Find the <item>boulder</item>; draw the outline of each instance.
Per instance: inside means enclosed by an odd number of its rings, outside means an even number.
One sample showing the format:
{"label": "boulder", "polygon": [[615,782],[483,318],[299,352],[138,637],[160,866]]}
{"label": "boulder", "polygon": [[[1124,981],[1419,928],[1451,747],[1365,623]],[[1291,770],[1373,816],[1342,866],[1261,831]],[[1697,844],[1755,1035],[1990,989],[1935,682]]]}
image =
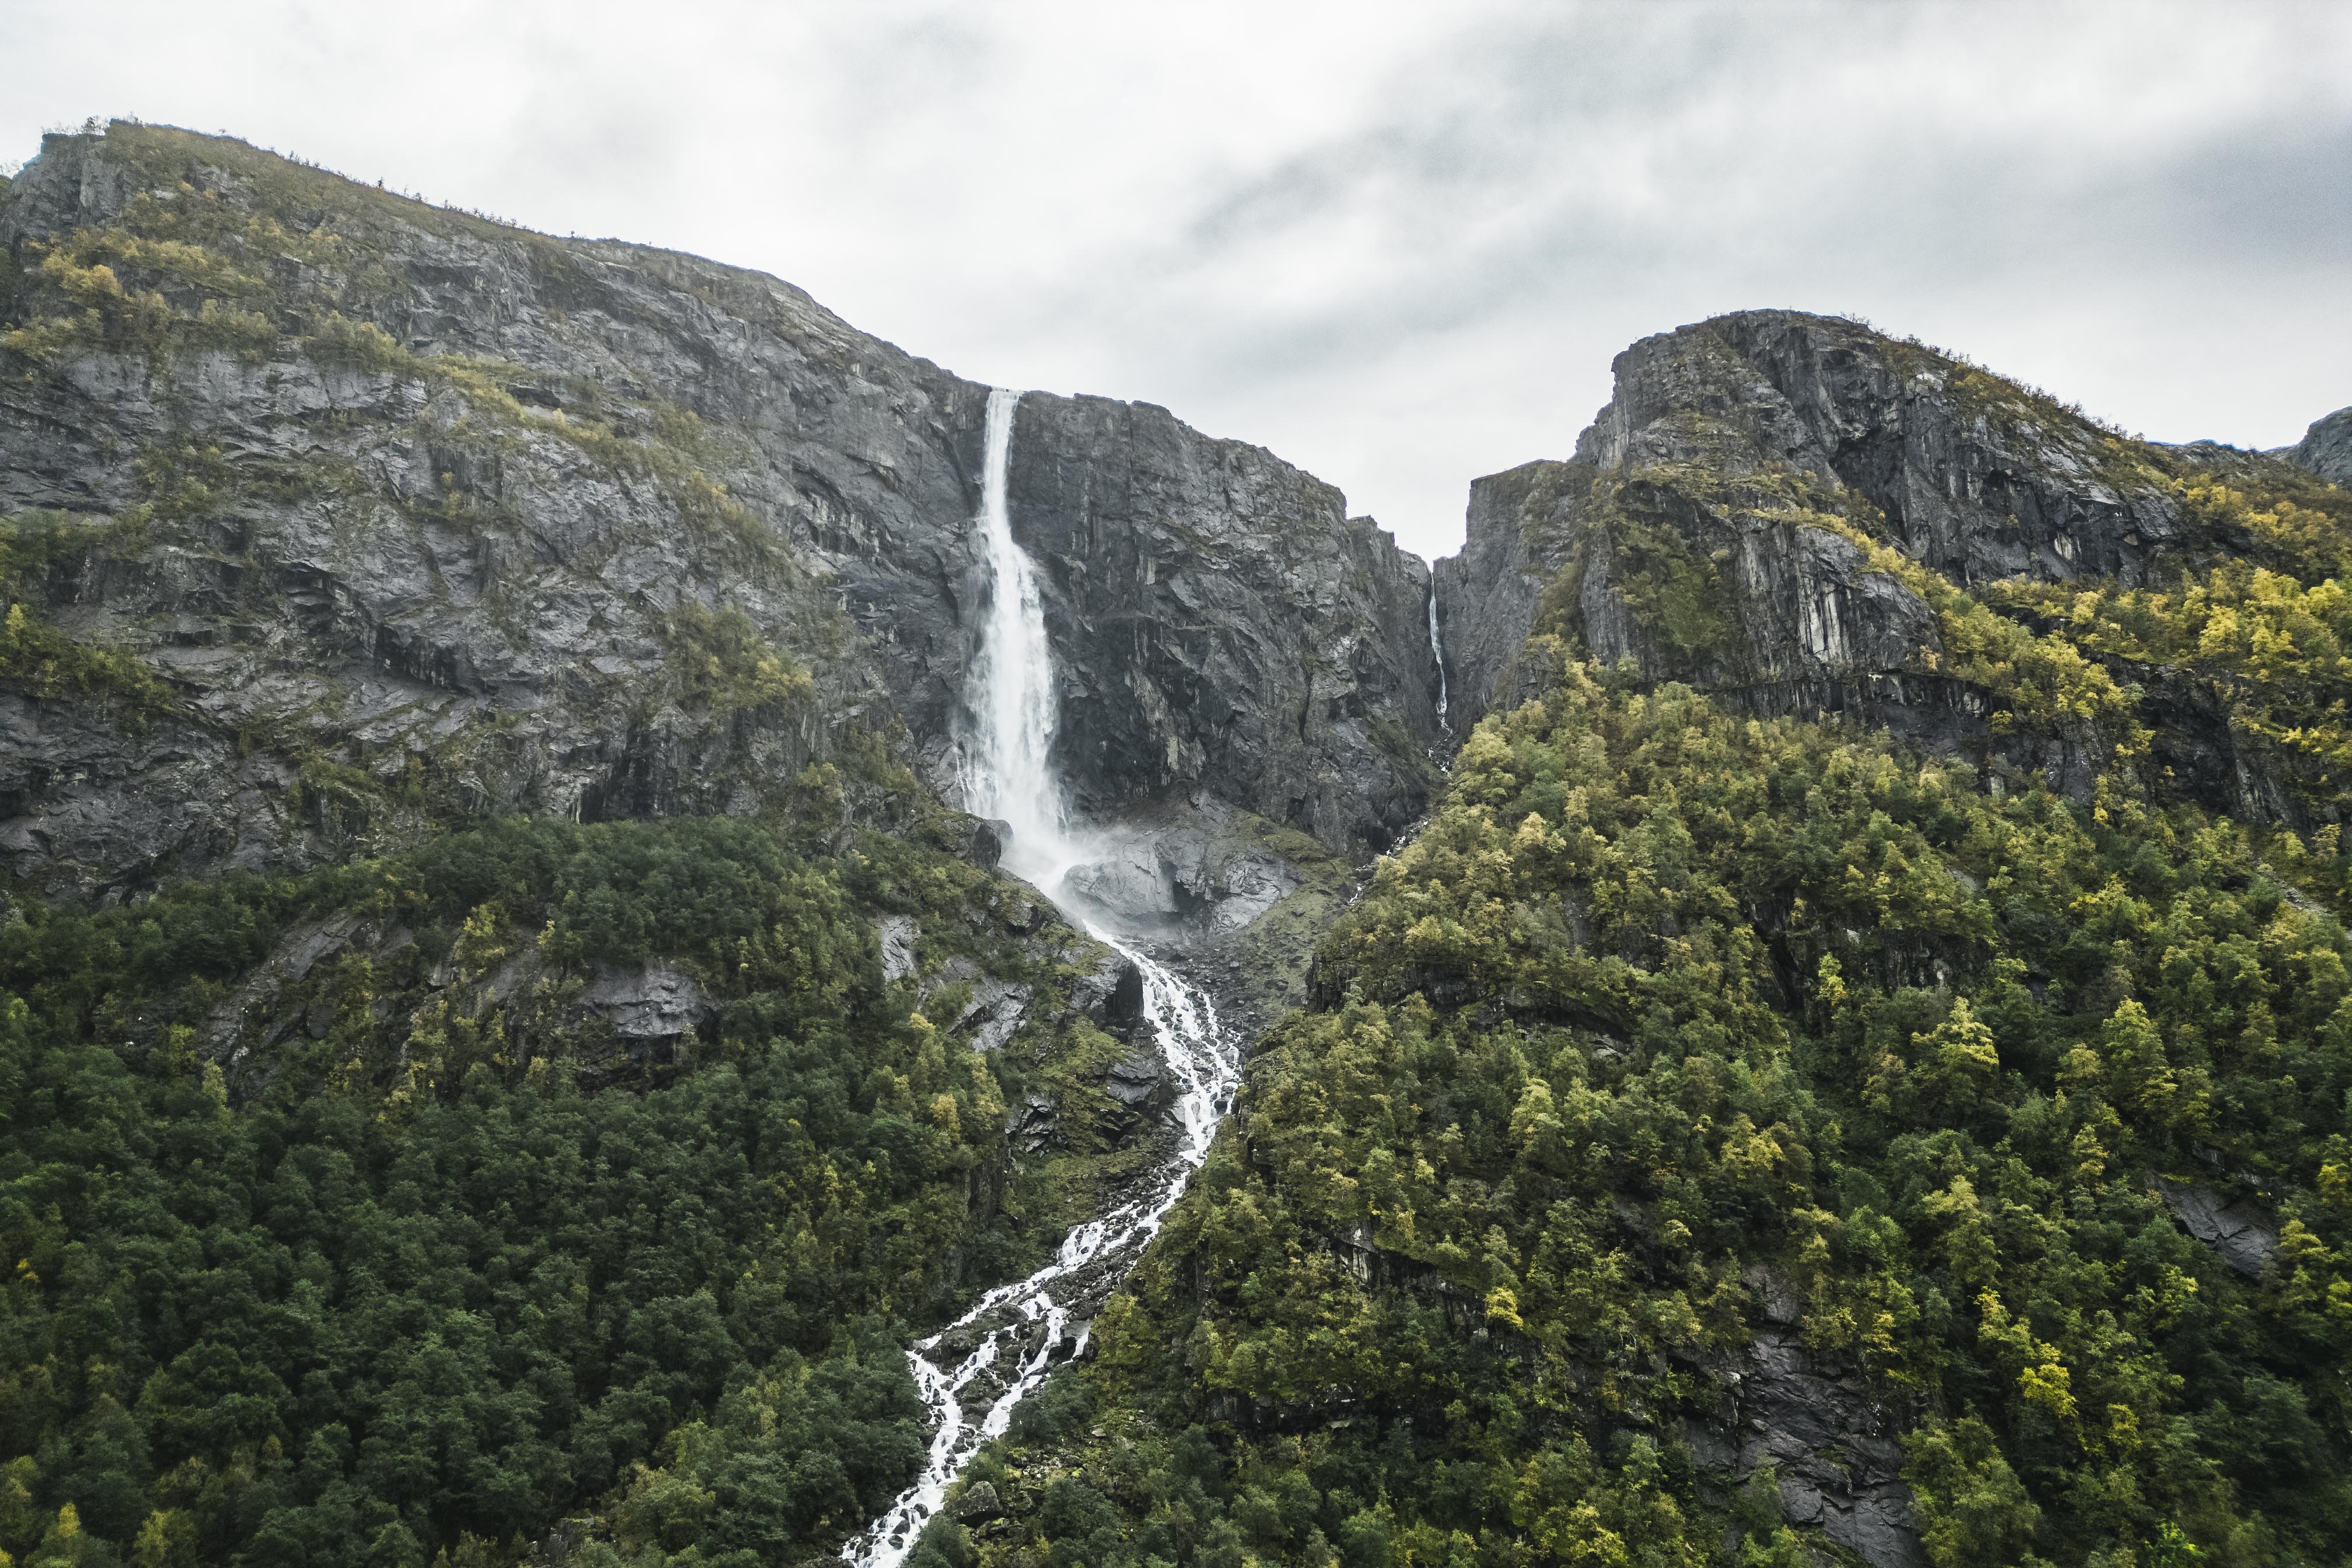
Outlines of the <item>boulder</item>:
{"label": "boulder", "polygon": [[667,960],[649,960],[638,966],[597,965],[573,1004],[577,1016],[602,1017],[616,1039],[628,1046],[633,1059],[653,1046],[671,1046],[691,1038],[715,1021],[717,1011],[691,975]]}
{"label": "boulder", "polygon": [[2279,1245],[2275,1226],[2257,1205],[2244,1198],[2230,1199],[2209,1185],[2158,1176],[2153,1179],[2155,1189],[2173,1215],[2192,1237],[2212,1247],[2230,1267],[2249,1277],[2259,1276],[2268,1266]]}

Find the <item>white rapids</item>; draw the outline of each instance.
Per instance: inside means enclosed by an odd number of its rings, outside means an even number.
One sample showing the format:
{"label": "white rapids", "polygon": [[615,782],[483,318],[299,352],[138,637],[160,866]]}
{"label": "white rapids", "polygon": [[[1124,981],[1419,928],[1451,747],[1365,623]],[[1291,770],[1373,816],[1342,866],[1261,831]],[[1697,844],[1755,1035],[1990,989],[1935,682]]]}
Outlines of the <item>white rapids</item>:
{"label": "white rapids", "polygon": [[[1206,1156],[1239,1078],[1239,1054],[1225,1039],[1210,997],[1149,957],[1066,908],[1065,915],[1135,963],[1143,980],[1145,1019],[1181,1092],[1175,1105],[1181,1136],[1128,1200],[1070,1231],[1054,1259],[1023,1280],[995,1288],[945,1330],[916,1342],[908,1353],[919,1393],[937,1426],[920,1475],[849,1547],[845,1556],[858,1568],[899,1568],[944,1500],[946,1491],[983,1442],[1006,1431],[1014,1408],[1057,1365],[1084,1350],[1090,1325],[1070,1331],[1073,1306],[1091,1307],[1132,1266]],[[1034,567],[1012,537],[1006,491],[1013,424],[1021,394],[999,388],[989,395],[982,508],[976,522],[992,584],[969,684],[971,721],[962,749],[963,782],[968,810],[1011,824],[1003,865],[1051,895],[1086,850],[1069,821],[1066,793],[1048,762],[1057,715],[1043,599]],[[951,1338],[954,1363],[944,1367],[931,1358]],[[962,1400],[977,1383],[980,1397],[969,1410]]]}

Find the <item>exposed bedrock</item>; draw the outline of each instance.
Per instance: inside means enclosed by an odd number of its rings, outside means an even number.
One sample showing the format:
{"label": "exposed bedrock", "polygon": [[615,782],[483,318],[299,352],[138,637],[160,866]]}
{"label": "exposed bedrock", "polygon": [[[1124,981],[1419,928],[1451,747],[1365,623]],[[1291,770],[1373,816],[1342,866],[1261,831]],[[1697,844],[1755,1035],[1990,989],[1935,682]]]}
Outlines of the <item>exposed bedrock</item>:
{"label": "exposed bedrock", "polygon": [[[552,239],[392,197],[215,138],[121,126],[107,135],[55,136],[0,196],[0,332],[71,314],[44,258],[110,255],[125,289],[194,320],[184,278],[142,273],[137,257],[163,255],[187,277],[238,279],[236,345],[177,326],[143,343],[110,331],[0,354],[0,517],[45,514],[59,533],[24,598],[68,637],[131,652],[166,682],[133,724],[109,693],[0,693],[0,855],[14,874],[51,892],[107,895],[216,868],[312,864],[460,816],[529,811],[593,817],[755,810],[857,727],[904,732],[903,754],[952,798],[959,713],[984,576],[973,543],[987,390],[854,329],[779,279],[642,246]],[[1157,407],[1034,395],[1024,405],[1015,452],[1014,524],[1046,565],[1067,719],[1063,752],[1079,800],[1098,812],[1199,792],[1302,827],[1351,855],[1385,845],[1421,808],[1433,739],[1421,563],[1343,508],[1339,492],[1254,447],[1204,438]],[[213,261],[105,239],[147,229],[203,237]]]}
{"label": "exposed bedrock", "polygon": [[1385,848],[1424,807],[1438,727],[1425,619],[1428,571],[1368,519],[1348,517],[1340,491],[1254,446],[1203,437],[1156,405],[1031,394],[1015,422],[1010,493],[1014,536],[1045,567],[1048,631],[1062,659],[1060,760],[1083,807],[1102,816],[1202,791],[1357,854]]}
{"label": "exposed bedrock", "polygon": [[2345,407],[2312,423],[2301,443],[2272,454],[2307,472],[2339,486],[2352,486],[2352,407]]}
{"label": "exposed bedrock", "polygon": [[[1559,631],[1582,658],[1634,664],[1647,680],[1683,680],[1757,715],[1849,713],[1938,747],[2000,756],[2074,790],[2090,785],[2098,736],[1994,734],[1987,695],[1951,675],[1936,611],[1901,574],[1905,557],[1964,590],[2002,579],[2152,584],[2248,551],[2250,537],[2200,518],[2183,495],[2189,483],[2287,472],[2279,458],[2211,446],[2140,447],[2061,405],[1916,343],[1890,339],[1852,321],[1780,310],[1735,314],[1640,341],[1615,360],[1615,392],[1565,460],[1535,462],[1473,483],[1464,550],[1433,570],[1457,725],[1518,701],[1549,675],[1524,668],[1529,631]],[[2288,792],[2241,744],[2216,694],[2162,669],[2116,668],[2117,681],[2137,685],[2164,776],[2210,805],[2269,819],[2296,816]],[[2325,420],[2297,454],[2326,452]],[[1857,536],[1891,547],[1875,563]]]}

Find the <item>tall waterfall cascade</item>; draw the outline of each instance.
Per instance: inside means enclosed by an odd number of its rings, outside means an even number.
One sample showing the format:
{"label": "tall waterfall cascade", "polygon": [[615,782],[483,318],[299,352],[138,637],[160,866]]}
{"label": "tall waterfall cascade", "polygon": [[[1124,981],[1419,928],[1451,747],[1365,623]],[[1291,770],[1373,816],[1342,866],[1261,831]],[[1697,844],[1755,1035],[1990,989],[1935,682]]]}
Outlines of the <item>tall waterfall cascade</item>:
{"label": "tall waterfall cascade", "polygon": [[1427,615],[1430,648],[1438,675],[1438,688],[1435,707],[1435,716],[1442,733],[1452,734],[1452,729],[1448,717],[1448,691],[1444,652],[1440,632],[1434,573],[1433,572],[1427,604]]}
{"label": "tall waterfall cascade", "polygon": [[[956,1321],[909,1347],[909,1366],[934,1427],[923,1468],[913,1484],[852,1543],[845,1556],[859,1568],[899,1568],[961,1471],[984,1441],[1005,1433],[1015,1406],[1087,1343],[1091,1312],[1131,1268],[1206,1155],[1239,1079],[1240,1055],[1225,1039],[1210,996],[1065,904],[1065,916],[1134,963],[1143,979],[1143,1020],[1181,1092],[1175,1106],[1175,1136],[1149,1173],[1118,1195],[1113,1206],[1071,1230],[1051,1260],[1024,1279],[991,1289]],[[1086,837],[1073,828],[1065,785],[1049,761],[1059,715],[1038,570],[1013,539],[1006,495],[1017,392],[999,388],[989,395],[982,505],[974,523],[991,587],[968,682],[961,774],[968,810],[1011,825],[1002,863],[1054,898],[1067,870],[1087,858]]]}

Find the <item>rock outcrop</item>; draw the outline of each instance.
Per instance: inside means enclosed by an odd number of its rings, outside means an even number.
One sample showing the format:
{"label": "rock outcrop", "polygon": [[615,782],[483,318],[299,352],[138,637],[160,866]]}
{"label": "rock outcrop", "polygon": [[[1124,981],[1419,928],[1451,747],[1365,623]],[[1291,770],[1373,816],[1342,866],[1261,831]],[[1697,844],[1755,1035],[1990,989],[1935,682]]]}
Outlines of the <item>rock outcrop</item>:
{"label": "rock outcrop", "polygon": [[1057,649],[1066,649],[1057,752],[1082,805],[1100,816],[1206,789],[1265,818],[1309,831],[1334,847],[1381,850],[1421,812],[1427,792],[1426,752],[1438,739],[1425,623],[1427,570],[1367,519],[1347,517],[1341,492],[1253,446],[1206,439],[1151,405],[1032,395],[1023,400],[1014,431],[1009,489],[1015,538],[1045,566],[1048,629]]}
{"label": "rock outcrop", "polygon": [[2318,478],[2342,487],[2352,487],[2352,407],[2345,407],[2311,424],[2302,442],[2273,454]]}
{"label": "rock outcrop", "polygon": [[2208,1184],[2158,1176],[2152,1178],[2153,1189],[2186,1231],[2215,1250],[2231,1268],[2252,1278],[2262,1274],[2277,1250],[2279,1238],[2274,1222],[2251,1199],[2228,1197]]}
{"label": "rock outcrop", "polygon": [[[1990,722],[2000,704],[1954,658],[1926,584],[1960,594],[2003,582],[2163,585],[2178,574],[2250,555],[2258,542],[2242,523],[2192,500],[2198,485],[2310,481],[2275,458],[2206,444],[2165,449],[2130,441],[2049,398],[1919,344],[1885,337],[1851,321],[1754,310],[1642,340],[1615,360],[1615,392],[1565,461],[1535,462],[1473,484],[1465,551],[1433,569],[1458,725],[1520,697],[1547,673],[1520,669],[1530,631],[1558,632],[1581,658],[1633,665],[1646,681],[1682,680],[1757,715],[1848,713],[1950,751],[2003,759],[2077,790],[2089,787],[2108,737],[2089,721],[2039,729]],[[2226,695],[2158,668],[2116,666],[2116,685],[2136,689],[2162,776],[2187,795],[2260,819],[2296,819],[2306,813],[2232,728]]]}
{"label": "rock outcrop", "polygon": [[[972,541],[987,390],[858,331],[776,279],[635,245],[552,239],[393,196],[213,137],[120,124],[101,135],[52,135],[0,200],[0,514],[13,520],[9,593],[43,637],[130,658],[77,671],[18,658],[0,687],[0,849],[14,875],[52,894],[116,894],[176,873],[314,863],[470,815],[527,811],[589,817],[750,811],[858,729],[894,732],[936,788],[953,794],[955,733],[981,575]],[[1015,531],[1048,564],[1055,650],[1069,686],[1063,751],[1081,801],[1111,811],[1157,795],[1207,792],[1357,852],[1383,845],[1420,809],[1430,716],[1421,564],[1341,507],[1339,493],[1255,449],[1205,438],[1151,406],[1035,396],[1024,402],[1015,449]]]}

